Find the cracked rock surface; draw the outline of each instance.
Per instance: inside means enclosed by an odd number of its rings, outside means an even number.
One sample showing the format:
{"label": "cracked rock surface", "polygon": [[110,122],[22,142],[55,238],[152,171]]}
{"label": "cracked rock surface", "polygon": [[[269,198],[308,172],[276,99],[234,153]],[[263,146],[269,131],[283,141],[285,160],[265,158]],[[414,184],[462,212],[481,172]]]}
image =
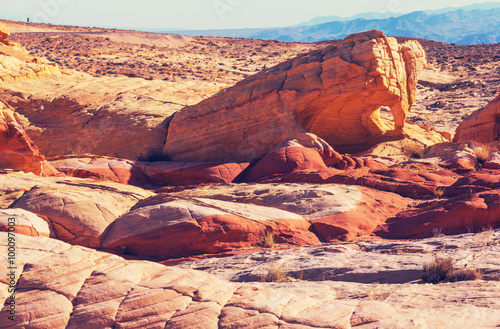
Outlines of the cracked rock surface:
{"label": "cracked rock surface", "polygon": [[[500,286],[499,281],[480,281],[448,283],[436,285],[422,284],[405,275],[403,271],[418,271],[422,260],[430,259],[432,253],[444,248],[443,254],[451,254],[458,264],[481,267],[491,276],[498,275],[499,234],[496,230],[489,239],[471,235],[458,238],[438,238],[421,241],[418,245],[405,243],[365,243],[273,252],[274,257],[260,253],[182,265],[184,268],[166,266],[146,261],[130,261],[117,256],[43,237],[17,236],[16,320],[13,324],[7,317],[8,304],[0,313],[0,328],[305,328],[408,328],[416,325],[426,328],[496,328],[500,323],[500,301],[497,293]],[[316,271],[345,267],[347,272],[333,280],[309,277],[314,281],[275,283],[251,282],[234,282],[235,275],[241,266],[264,272],[271,262],[286,260],[294,270],[316,269]],[[362,275],[381,273],[392,266],[401,266],[400,275],[386,280],[390,284],[382,284],[383,279],[362,282]],[[1,277],[1,300],[7,300],[7,278]],[[0,233],[0,244],[6,247],[7,233]],[[7,257],[0,255],[0,266],[7,268]],[[373,266],[363,266],[368,258]],[[194,270],[203,267],[205,272]]]}

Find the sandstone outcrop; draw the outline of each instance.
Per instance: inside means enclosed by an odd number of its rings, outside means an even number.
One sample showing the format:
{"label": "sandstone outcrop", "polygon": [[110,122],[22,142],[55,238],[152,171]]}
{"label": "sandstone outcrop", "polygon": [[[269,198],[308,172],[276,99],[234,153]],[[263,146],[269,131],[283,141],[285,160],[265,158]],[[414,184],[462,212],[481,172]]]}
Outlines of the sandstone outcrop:
{"label": "sandstone outcrop", "polygon": [[[331,165],[337,164],[343,160],[342,156],[333,150],[328,144],[318,139],[318,143],[305,146],[294,140],[284,142],[275,147],[271,152],[267,154],[254,165],[250,169],[245,176],[244,181],[250,182],[254,182],[264,178],[270,178],[274,176],[280,176],[299,171],[315,171],[328,168],[325,162]],[[321,146],[321,148],[313,147],[315,146]]]}
{"label": "sandstone outcrop", "polygon": [[16,42],[9,40],[10,35],[10,31],[8,27],[0,21],[0,54],[14,57],[21,61],[26,62],[31,62],[36,63],[41,62],[41,60],[29,55],[26,49]]}
{"label": "sandstone outcrop", "polygon": [[20,234],[37,237],[38,236],[50,237],[55,238],[55,235],[50,224],[42,218],[35,214],[23,209],[15,208],[17,209],[0,209],[0,231],[7,232],[12,232],[16,234]]}
{"label": "sandstone outcrop", "polygon": [[[376,30],[352,35],[339,43],[288,61],[245,80],[219,94],[196,105],[187,108],[175,114],[169,127],[164,153],[179,161],[249,161],[262,157],[282,142],[295,139],[302,140],[306,131],[315,134],[339,151],[350,151],[367,147],[367,143],[373,143],[386,134],[402,134],[406,117],[414,101],[418,74],[426,64],[425,53],[420,45],[413,40],[399,45],[394,38],[388,38]],[[394,117],[394,124],[380,118],[379,111],[382,106],[389,106]]]}
{"label": "sandstone outcrop", "polygon": [[9,51],[2,51],[3,47],[8,50],[15,49],[13,45],[0,43],[0,100],[14,108],[27,132],[46,156],[93,154],[123,158],[132,160],[155,149],[160,150],[164,147],[169,117],[175,112],[188,105],[195,104],[220,89],[219,85],[189,81],[175,83],[157,80],[153,81],[123,77],[111,77],[95,78],[83,73],[63,68],[41,61],[26,60]]}
{"label": "sandstone outcrop", "polygon": [[0,102],[0,169],[8,168],[28,172],[32,172],[39,175],[54,175],[58,172],[46,161],[44,156],[35,144],[28,136],[22,126],[18,117],[15,113]]}
{"label": "sandstone outcrop", "polygon": [[[35,238],[18,235],[16,239],[18,248],[16,287],[16,321],[9,320],[8,277],[0,278],[1,301],[6,302],[0,313],[0,328],[125,328],[263,328],[270,327],[312,329],[319,328],[409,328],[417,323],[423,327],[447,329],[465,327],[495,328],[500,322],[498,294],[499,281],[477,281],[446,283],[437,285],[418,284],[423,262],[432,260],[433,254],[440,252],[445,256],[450,255],[458,267],[468,266],[484,269],[492,277],[498,273],[499,244],[478,245],[474,236],[464,236],[459,239],[432,239],[417,243],[363,243],[361,248],[357,245],[343,245],[250,254],[224,259],[211,259],[180,267],[170,267],[146,261],[127,261],[120,257],[42,237]],[[282,264],[289,276],[302,275],[303,280],[297,282],[275,283],[249,282],[258,281],[276,263]],[[4,249],[7,245],[6,233],[0,233],[0,244]],[[0,265],[5,268],[9,267],[7,257],[0,257]],[[499,240],[498,232],[493,234],[492,239]],[[192,269],[203,268],[211,274]]]}
{"label": "sandstone outcrop", "polygon": [[433,201],[421,204],[400,213],[396,216],[388,219],[386,223],[380,226],[374,233],[380,237],[392,239],[422,238],[431,237],[437,233],[441,234],[450,235],[464,233],[468,231],[479,231],[483,229],[494,228],[500,228],[500,190],[490,190],[485,192],[469,194],[463,194],[447,200]]}
{"label": "sandstone outcrop", "polygon": [[28,133],[47,157],[67,154],[79,155],[87,153],[135,160],[139,155],[148,153],[152,149],[161,149],[165,141],[167,118],[173,113],[183,107],[184,99],[188,86],[180,84],[176,85],[161,81],[148,81],[140,79],[106,77],[102,78],[66,74],[43,79],[33,79],[8,84],[3,87],[2,100],[16,109]]}
{"label": "sandstone outcrop", "polygon": [[0,172],[0,195],[4,196],[0,208],[11,208],[15,210],[25,210],[40,216],[48,223],[50,228],[58,239],[74,244],[92,247],[100,247],[100,237],[109,225],[117,218],[126,212],[140,200],[154,195],[154,193],[135,187],[109,182],[99,182],[67,177],[38,177],[31,174]]}
{"label": "sandstone outcrop", "polygon": [[249,165],[249,163],[197,163],[175,162],[158,162],[144,163],[144,173],[153,183],[161,185],[183,186],[216,183],[230,183],[236,180],[239,176]]}
{"label": "sandstone outcrop", "polygon": [[223,252],[237,248],[261,245],[266,234],[273,233],[275,242],[298,245],[307,245],[319,243],[318,235],[324,242],[333,239],[351,239],[363,235],[370,235],[375,228],[389,217],[404,209],[410,201],[395,194],[376,191],[362,187],[335,185],[286,184],[277,186],[270,184],[235,186],[213,186],[156,196],[139,202],[132,210],[115,221],[111,226],[102,243],[103,247],[117,250],[124,249],[134,254],[165,258],[195,254]]}
{"label": "sandstone outcrop", "polygon": [[464,143],[473,141],[485,144],[497,142],[500,140],[500,95],[499,95],[484,108],[473,113],[461,123],[456,132],[453,141],[457,143]]}
{"label": "sandstone outcrop", "polygon": [[0,42],[4,42],[5,41],[9,38],[10,34],[10,30],[4,23],[0,22]]}
{"label": "sandstone outcrop", "polygon": [[194,163],[159,161],[154,162],[134,161],[122,159],[87,155],[89,156],[67,156],[57,157],[49,162],[57,169],[66,174],[74,177],[89,178],[94,178],[104,180],[110,180],[126,184],[143,187],[174,186],[183,186],[213,183],[231,183],[250,165],[247,163]]}
{"label": "sandstone outcrop", "polygon": [[82,155],[80,156],[61,156],[50,160],[51,165],[61,172],[69,176],[83,178],[93,178],[103,180],[109,180],[125,184],[143,187],[150,185],[150,180],[145,175],[139,163],[129,160],[105,157],[101,156]]}

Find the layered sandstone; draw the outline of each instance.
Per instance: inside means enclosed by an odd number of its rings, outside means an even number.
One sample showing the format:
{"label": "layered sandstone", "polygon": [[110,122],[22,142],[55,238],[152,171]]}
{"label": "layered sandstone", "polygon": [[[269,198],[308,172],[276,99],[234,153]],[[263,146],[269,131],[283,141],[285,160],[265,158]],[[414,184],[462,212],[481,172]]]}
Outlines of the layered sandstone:
{"label": "layered sandstone", "polygon": [[[479,244],[474,236],[463,236],[459,239],[432,239],[416,243],[362,243],[361,247],[354,244],[271,252],[267,251],[224,259],[211,259],[192,264],[186,264],[185,268],[170,267],[146,261],[130,261],[120,257],[42,237],[35,238],[17,235],[17,241],[16,312],[15,321],[9,320],[8,276],[0,279],[0,300],[5,303],[0,314],[0,328],[141,328],[299,328],[304,329],[327,328],[408,328],[416,325],[431,328],[457,328],[468,327],[495,328],[500,321],[498,292],[499,282],[492,279],[498,274],[499,244],[495,244],[499,237],[496,231],[488,244]],[[418,284],[423,262],[431,261],[438,252],[443,256],[452,256],[457,268],[480,268],[486,272],[485,281],[457,282],[436,285]],[[278,283],[248,282],[259,281],[274,266],[281,266],[290,277],[302,277],[301,281]],[[7,233],[0,233],[0,246],[7,248]],[[5,268],[9,267],[7,257],[1,257],[0,264]],[[206,270],[212,274],[192,269]]]}
{"label": "layered sandstone", "polygon": [[[376,30],[349,36],[337,45],[331,45],[320,51],[315,51],[288,61],[245,80],[219,94],[196,105],[187,108],[175,114],[170,124],[164,152],[175,160],[190,161],[247,161],[262,157],[280,143],[292,139],[304,139],[307,131],[322,138],[337,150],[352,151],[366,146],[379,140],[383,135],[403,133],[406,117],[414,101],[418,74],[426,64],[425,53],[417,41],[409,41],[399,45],[395,38],[388,38]],[[380,118],[379,111],[382,106],[389,106],[394,118],[393,123]]]}
{"label": "layered sandstone", "polygon": [[180,186],[215,183],[230,183],[237,179],[249,165],[248,163],[195,163],[160,161],[149,162],[143,161],[135,161],[98,156],[86,155],[81,156],[62,156],[51,160],[50,163],[58,170],[66,174],[74,177],[89,178],[94,178],[104,180],[110,180],[126,184],[148,188],[168,185],[171,186]]}
{"label": "layered sandstone", "polygon": [[161,151],[164,145],[169,118],[173,113],[186,106],[194,104],[219,90],[221,86],[211,83],[197,83],[190,81],[174,83],[157,80],[153,81],[123,77],[110,77],[96,78],[84,73],[62,68],[53,63],[30,57],[22,46],[7,40],[9,29],[2,25],[3,36],[0,42],[0,100],[14,108],[27,132],[46,156],[58,156],[64,154],[82,154],[86,153],[125,158],[133,160],[155,149]]}
{"label": "layered sandstone", "polygon": [[[100,182],[67,177],[41,177],[26,173],[5,171],[0,173],[0,208],[8,208],[19,211],[17,217],[21,221],[21,215],[29,212],[35,214],[44,219],[50,232],[54,232],[54,236],[61,240],[71,243],[91,247],[100,247],[100,238],[106,229],[114,220],[130,210],[138,201],[155,194],[151,192],[131,186],[110,182]],[[35,220],[31,219],[32,224],[19,222],[20,231],[18,233],[42,231]],[[20,229],[23,225],[26,229]]]}
{"label": "layered sandstone", "polygon": [[352,239],[358,236],[368,235],[389,217],[405,208],[410,200],[391,193],[382,192],[362,187],[337,185],[285,184],[276,186],[271,184],[257,184],[238,186],[213,186],[156,196],[139,202],[132,210],[119,218],[111,225],[103,241],[103,247],[119,250],[124,248],[134,254],[165,258],[203,253],[216,253],[243,247],[262,245],[266,234],[273,233],[275,242],[296,245],[305,245],[318,244],[320,240],[327,241],[334,239]]}
{"label": "layered sandstone", "polygon": [[10,29],[4,24],[0,21],[0,54],[11,56],[25,62],[40,62],[41,60],[33,57],[28,54],[27,50],[18,43],[13,41],[9,40],[10,34]]}
{"label": "layered sandstone", "polygon": [[488,144],[486,143],[498,142],[500,139],[500,94],[494,100],[489,103],[486,107],[473,113],[461,123],[457,130],[453,141],[457,143],[462,143],[475,141],[481,143]]}
{"label": "layered sandstone", "polygon": [[21,124],[19,118],[15,113],[0,102],[0,168],[4,169],[7,168],[28,172],[32,172],[39,175],[53,175],[58,172],[46,161],[44,156],[26,133]]}
{"label": "layered sandstone", "polygon": [[[95,78],[71,71],[67,73],[44,78],[33,77],[32,79],[0,85],[2,101],[14,107],[27,131],[46,156],[58,156],[64,154],[93,154],[117,157],[134,160],[139,156],[147,153],[153,149],[161,150],[164,144],[169,118],[172,114],[185,106],[200,101],[205,93],[212,94],[214,87],[198,86],[192,82],[174,83],[155,80],[151,81],[127,77],[115,78],[111,77]],[[35,65],[39,67],[48,65]]]}

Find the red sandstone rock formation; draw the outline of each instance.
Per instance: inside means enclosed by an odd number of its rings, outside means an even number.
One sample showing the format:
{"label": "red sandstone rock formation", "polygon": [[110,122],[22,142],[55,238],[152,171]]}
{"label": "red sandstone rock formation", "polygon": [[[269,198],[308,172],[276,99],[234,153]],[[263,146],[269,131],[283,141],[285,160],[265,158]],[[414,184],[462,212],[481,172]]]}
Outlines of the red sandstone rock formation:
{"label": "red sandstone rock formation", "polygon": [[[282,142],[293,139],[304,140],[307,132],[315,134],[340,151],[351,151],[362,148],[367,148],[367,144],[377,142],[384,134],[402,134],[407,114],[414,100],[418,73],[426,66],[425,53],[417,41],[409,41],[399,45],[394,38],[388,38],[376,30],[352,35],[336,45],[295,58],[245,80],[219,94],[196,105],[187,108],[175,114],[169,128],[164,152],[177,161],[248,161],[260,158]],[[395,119],[394,124],[380,118],[379,111],[382,106],[389,106]]]}
{"label": "red sandstone rock formation", "polygon": [[475,141],[481,143],[487,144],[488,143],[500,141],[500,94],[493,101],[484,108],[475,112],[462,122],[458,128],[454,137],[453,141],[457,143],[462,143]]}
{"label": "red sandstone rock formation", "polygon": [[133,161],[129,160],[87,155],[74,157],[62,156],[50,162],[56,169],[66,174],[74,177],[89,178],[94,178],[102,180],[110,180],[126,184],[143,187],[153,187],[169,185],[172,186],[181,186],[211,183],[232,183],[249,165],[249,163],[196,163],[174,162],[163,161],[153,162]]}
{"label": "red sandstone rock formation", "polygon": [[468,231],[479,231],[486,228],[500,228],[500,190],[491,190],[483,192],[470,194],[463,194],[447,200],[433,201],[418,205],[400,213],[396,216],[387,220],[387,222],[379,227],[374,233],[383,238],[396,239],[419,238],[431,237],[438,232],[447,235],[465,233]]}
{"label": "red sandstone rock formation", "polygon": [[38,175],[53,175],[58,172],[46,161],[44,156],[33,142],[28,136],[21,125],[19,120],[15,113],[0,102],[0,168],[8,168],[28,172],[32,172]]}
{"label": "red sandstone rock formation", "polygon": [[320,243],[318,237],[325,241],[336,239],[350,240],[363,235],[370,235],[377,226],[406,207],[410,200],[395,194],[377,191],[364,187],[325,184],[320,186],[308,184],[254,184],[256,185],[215,186],[156,196],[142,201],[112,224],[102,242],[103,248],[118,249],[125,249],[135,254],[164,258],[186,256],[194,254],[223,252],[237,248],[261,245],[266,232],[272,232],[277,243],[300,245],[308,245]]}

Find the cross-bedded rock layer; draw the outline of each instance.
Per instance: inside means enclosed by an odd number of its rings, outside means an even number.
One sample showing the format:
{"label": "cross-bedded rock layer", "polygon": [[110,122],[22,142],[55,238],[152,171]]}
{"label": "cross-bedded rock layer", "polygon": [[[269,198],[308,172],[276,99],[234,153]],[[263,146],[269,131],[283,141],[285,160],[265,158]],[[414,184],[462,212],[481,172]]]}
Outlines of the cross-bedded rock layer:
{"label": "cross-bedded rock layer", "polygon": [[[308,138],[305,133],[310,132],[322,138],[337,150],[350,151],[366,148],[367,144],[377,142],[383,135],[403,133],[406,117],[415,99],[416,86],[419,72],[426,66],[425,52],[418,42],[410,41],[400,44],[393,38],[386,37],[377,30],[349,36],[339,44],[295,58],[240,82],[234,86],[196,105],[187,108],[175,114],[169,127],[164,153],[179,161],[250,161],[265,155],[281,142],[296,139],[300,141]],[[379,111],[384,105],[390,108],[394,118],[394,123],[380,118]]]}

